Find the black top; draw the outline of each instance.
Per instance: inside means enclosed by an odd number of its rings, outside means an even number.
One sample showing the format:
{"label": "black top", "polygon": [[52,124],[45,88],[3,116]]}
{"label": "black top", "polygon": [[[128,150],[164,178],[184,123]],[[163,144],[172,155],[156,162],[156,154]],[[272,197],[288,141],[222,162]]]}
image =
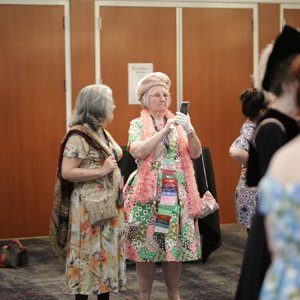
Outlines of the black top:
{"label": "black top", "polygon": [[285,133],[280,126],[274,123],[268,123],[262,126],[259,130],[256,136],[255,141],[256,147],[253,146],[253,142],[250,146],[247,173],[247,184],[250,186],[257,186],[259,181],[264,175],[268,167],[270,161],[274,153],[283,145],[295,137],[299,132],[299,127],[294,119],[278,111],[273,109],[269,109],[263,117],[258,123],[258,124],[262,121],[269,118],[274,118],[281,122],[285,129]]}
{"label": "black top", "polygon": [[[296,136],[300,131],[299,127],[294,119],[273,109],[269,109],[259,123],[266,118],[274,118],[278,120],[283,124],[285,131],[282,130],[279,125],[272,123],[267,123],[260,128],[255,138],[256,148],[251,144],[247,169],[247,183],[252,185],[257,185],[259,181],[265,174],[272,156],[278,149]],[[235,298],[235,300],[254,300],[258,299],[260,290],[267,270],[270,264],[270,254],[267,247],[264,223],[264,217],[257,212],[254,216],[246,247],[241,273]]]}

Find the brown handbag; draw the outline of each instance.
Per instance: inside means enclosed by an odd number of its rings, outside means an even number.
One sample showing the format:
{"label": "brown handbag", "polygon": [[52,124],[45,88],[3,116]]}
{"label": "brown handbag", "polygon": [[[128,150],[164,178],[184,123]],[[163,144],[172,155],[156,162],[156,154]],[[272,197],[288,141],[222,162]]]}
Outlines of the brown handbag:
{"label": "brown handbag", "polygon": [[103,221],[114,218],[117,216],[116,200],[116,195],[115,191],[111,190],[106,192],[104,191],[85,196],[81,199],[83,200],[88,213],[88,217],[90,222],[92,225],[97,223],[101,221]]}

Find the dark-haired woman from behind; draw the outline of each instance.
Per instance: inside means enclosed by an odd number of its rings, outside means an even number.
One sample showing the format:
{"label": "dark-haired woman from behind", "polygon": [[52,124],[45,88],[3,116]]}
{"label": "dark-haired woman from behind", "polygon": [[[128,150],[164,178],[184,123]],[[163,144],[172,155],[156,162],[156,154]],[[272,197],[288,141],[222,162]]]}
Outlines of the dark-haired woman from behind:
{"label": "dark-haired woman from behind", "polygon": [[240,134],[231,145],[229,149],[229,153],[232,158],[242,166],[241,174],[235,191],[235,199],[236,217],[238,222],[246,227],[248,231],[251,227],[251,219],[255,212],[257,204],[257,191],[256,187],[249,188],[246,184],[246,171],[250,145],[251,140],[256,127],[256,123],[258,119],[263,113],[267,106],[267,104],[263,93],[254,88],[244,90],[240,95],[240,100],[242,103],[242,112],[246,119],[241,128]]}

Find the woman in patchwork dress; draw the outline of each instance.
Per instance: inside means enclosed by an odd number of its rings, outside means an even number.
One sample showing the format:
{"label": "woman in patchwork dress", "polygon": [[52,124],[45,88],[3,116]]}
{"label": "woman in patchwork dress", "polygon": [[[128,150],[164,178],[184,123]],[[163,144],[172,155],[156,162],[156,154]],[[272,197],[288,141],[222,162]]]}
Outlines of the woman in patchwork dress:
{"label": "woman in patchwork dress", "polygon": [[251,221],[257,206],[257,188],[253,187],[251,188],[246,185],[246,169],[249,153],[250,144],[256,125],[256,120],[260,117],[267,107],[264,94],[255,88],[247,89],[241,93],[240,98],[242,105],[242,113],[248,119],[244,122],[240,131],[240,135],[232,144],[229,149],[229,153],[232,158],[242,166],[241,173],[235,193],[235,204],[237,221],[246,227],[248,231],[251,227]]}
{"label": "woman in patchwork dress", "polygon": [[148,75],[141,79],[137,86],[137,97],[142,105],[141,116],[130,123],[128,149],[137,162],[137,169],[128,179],[124,189],[125,211],[128,225],[126,247],[127,258],[136,262],[136,268],[140,299],[146,300],[150,298],[156,263],[161,261],[169,299],[180,299],[179,288],[182,261],[191,261],[201,259],[201,245],[197,217],[201,213],[200,198],[195,179],[192,159],[200,156],[202,151],[201,144],[191,124],[189,115],[178,112],[174,115],[168,110],[171,100],[169,91],[171,82],[167,74],[156,72]]}
{"label": "woman in patchwork dress", "polygon": [[[76,128],[78,133],[71,134],[67,139],[63,153],[61,172],[64,179],[75,184],[70,199],[70,206],[69,229],[66,259],[65,282],[65,292],[75,295],[75,300],[83,300],[88,299],[88,295],[97,295],[98,299],[109,299],[109,292],[117,292],[124,287],[126,280],[125,276],[126,258],[125,254],[124,215],[123,208],[117,207],[117,214],[115,218],[97,222],[94,226],[90,223],[88,213],[84,202],[85,196],[91,193],[98,193],[99,197],[109,189],[120,190],[120,183],[121,177],[117,162],[122,156],[122,150],[112,137],[104,128],[107,123],[113,119],[113,110],[115,106],[113,101],[111,88],[99,84],[88,86],[82,89],[77,98],[76,108],[71,123],[70,132]],[[92,141],[100,145],[103,151],[99,151],[84,138],[87,134]],[[117,201],[118,192],[114,201]],[[85,135],[79,134],[83,131]]]}

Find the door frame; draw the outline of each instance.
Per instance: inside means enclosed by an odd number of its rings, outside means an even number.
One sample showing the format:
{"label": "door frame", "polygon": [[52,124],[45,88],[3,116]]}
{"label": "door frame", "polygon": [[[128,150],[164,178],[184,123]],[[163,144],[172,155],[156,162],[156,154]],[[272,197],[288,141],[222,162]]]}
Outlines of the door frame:
{"label": "door frame", "polygon": [[185,8],[233,8],[252,9],[253,13],[253,79],[255,87],[259,86],[258,73],[259,47],[259,35],[258,12],[258,6],[257,1],[247,1],[247,3],[241,3],[241,1],[230,1],[233,3],[229,3],[224,1],[215,1],[212,3],[201,1],[196,2],[174,1],[167,2],[165,1],[119,1],[105,1],[95,0],[95,76],[96,83],[102,83],[101,74],[101,63],[100,59],[101,43],[101,20],[100,16],[101,6],[113,6],[136,7],[155,7],[159,8],[163,7],[174,8],[176,9],[176,65],[177,109],[179,109],[181,103],[181,99],[183,99],[183,68],[182,53],[183,49],[182,40],[182,9]]}
{"label": "door frame", "polygon": [[69,0],[0,0],[0,4],[15,5],[50,5],[62,5],[64,8],[64,14],[65,40],[64,38],[65,44],[65,81],[66,103],[66,128],[68,128],[68,124],[70,120],[72,112],[72,95],[71,64],[71,54],[70,31],[70,7]]}

